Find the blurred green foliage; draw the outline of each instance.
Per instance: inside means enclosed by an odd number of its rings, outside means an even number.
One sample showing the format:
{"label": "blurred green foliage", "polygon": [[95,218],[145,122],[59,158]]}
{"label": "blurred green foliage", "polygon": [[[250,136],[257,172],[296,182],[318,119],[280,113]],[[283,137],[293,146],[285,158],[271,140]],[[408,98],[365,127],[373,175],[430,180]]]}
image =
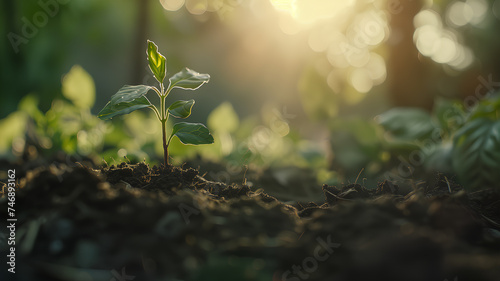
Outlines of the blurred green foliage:
{"label": "blurred green foliage", "polygon": [[[111,81],[120,76],[129,75],[126,67],[116,68],[112,73],[94,62],[100,61],[109,64],[119,64],[125,67],[128,62],[121,61],[121,57],[130,52],[134,37],[129,35],[134,29],[134,3],[119,1],[76,0],[68,1],[22,1],[1,1],[0,6],[1,20],[0,31],[4,38],[0,46],[1,71],[0,82],[3,86],[0,107],[0,118],[4,117],[15,110],[18,103],[23,96],[33,92],[38,98],[40,107],[43,112],[50,108],[53,99],[61,97],[61,76],[75,64],[81,64],[97,77],[100,89],[111,89],[113,85],[100,84],[103,80]],[[42,5],[38,2],[49,3],[55,2],[55,6],[47,5]],[[11,36],[18,36],[19,40],[10,40]],[[112,46],[121,46],[119,49]]]}
{"label": "blurred green foliage", "polygon": [[364,168],[364,175],[375,184],[377,180],[390,179],[401,181],[415,179],[423,179],[435,172],[457,175],[460,183],[470,190],[496,186],[500,180],[498,173],[500,166],[500,92],[495,94],[491,93],[485,98],[470,106],[458,100],[439,99],[432,114],[417,108],[394,108],[380,115],[372,122],[361,119],[347,120],[338,120],[331,126],[333,159],[333,169],[340,173],[339,178],[353,179]]}
{"label": "blurred green foliage", "polygon": [[[38,98],[34,95],[29,95],[23,98],[19,104],[17,111],[10,114],[0,122],[0,130],[5,133],[0,144],[0,152],[3,157],[11,158],[22,155],[29,146],[33,146],[43,156],[48,157],[58,151],[62,151],[70,155],[87,156],[99,162],[101,158],[110,161],[127,156],[135,160],[149,159],[149,155],[154,155],[156,139],[160,136],[157,132],[149,130],[152,124],[156,124],[154,117],[141,114],[136,118],[131,118],[118,121],[115,125],[103,122],[90,112],[95,100],[95,88],[93,78],[81,67],[76,65],[62,78],[62,88],[63,98],[52,100],[51,106],[46,112],[40,111]],[[130,135],[135,137],[129,142]],[[124,130],[115,128],[123,126]]]}
{"label": "blurred green foliage", "polygon": [[[58,151],[63,151],[68,154],[87,156],[99,162],[103,160],[111,164],[126,158],[130,161],[141,161],[145,159],[158,163],[163,152],[161,134],[154,112],[137,111],[134,115],[117,118],[114,122],[103,122],[90,112],[95,100],[95,87],[92,77],[80,66],[76,65],[62,79],[63,98],[53,100],[50,108],[45,113],[39,109],[39,103],[35,95],[29,95],[23,98],[17,110],[0,121],[0,130],[5,133],[0,146],[1,156],[10,158],[21,155],[28,145],[33,145],[42,156],[49,156]],[[276,107],[264,106],[260,117],[253,116],[240,120],[232,105],[225,101],[210,113],[208,119],[208,126],[214,135],[215,142],[212,146],[187,147],[174,138],[171,143],[171,154],[175,163],[180,164],[184,161],[197,155],[216,161],[231,161],[237,165],[257,164],[276,165],[291,163],[304,166],[311,165],[321,157],[320,149],[310,147],[300,148],[304,143],[296,132],[292,132],[284,115]],[[167,130],[171,130],[173,123],[167,122]]]}
{"label": "blurred green foliage", "polygon": [[94,105],[95,95],[95,88],[93,80],[88,73],[79,66],[74,66],[69,73],[64,76],[62,82],[62,91],[65,99],[59,99],[53,100],[50,109],[43,113],[39,108],[39,99],[33,94],[24,97],[19,104],[18,110],[7,116],[0,125],[0,130],[6,133],[0,146],[1,155],[20,155],[27,146],[32,145],[45,155],[49,155],[57,151],[64,151],[69,154],[89,155],[102,150],[104,135],[107,129],[99,119],[91,114],[90,109]]}

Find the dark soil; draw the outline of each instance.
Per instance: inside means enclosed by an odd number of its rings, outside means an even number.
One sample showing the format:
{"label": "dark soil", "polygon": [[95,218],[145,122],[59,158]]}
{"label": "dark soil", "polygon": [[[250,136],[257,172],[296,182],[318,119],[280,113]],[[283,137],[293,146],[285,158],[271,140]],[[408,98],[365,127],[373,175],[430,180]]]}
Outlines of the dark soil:
{"label": "dark soil", "polygon": [[[259,186],[233,185],[205,180],[196,170],[169,166],[151,167],[143,163],[133,165],[123,164],[95,170],[82,166],[44,165],[17,172],[18,188],[15,207],[17,220],[16,241],[16,274],[12,275],[5,270],[0,273],[1,280],[93,280],[97,281],[146,280],[330,280],[334,281],[363,280],[437,280],[500,280],[500,189],[490,189],[469,193],[440,175],[432,184],[424,185],[408,193],[402,193],[396,184],[386,181],[371,189],[358,184],[335,187],[329,186],[317,187],[319,202],[295,202],[287,204],[268,194]],[[3,219],[0,234],[1,256],[6,258],[8,233]],[[7,200],[4,196],[0,201],[0,213],[7,218]]]}

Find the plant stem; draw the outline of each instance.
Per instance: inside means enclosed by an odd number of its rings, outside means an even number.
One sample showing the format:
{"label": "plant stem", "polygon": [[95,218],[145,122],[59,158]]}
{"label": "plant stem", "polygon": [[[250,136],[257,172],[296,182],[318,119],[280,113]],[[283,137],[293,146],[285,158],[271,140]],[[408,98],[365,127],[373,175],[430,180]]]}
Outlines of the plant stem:
{"label": "plant stem", "polygon": [[160,112],[161,116],[160,120],[162,124],[162,137],[163,141],[164,157],[164,165],[167,166],[169,161],[169,157],[167,140],[166,133],[166,123],[168,119],[168,113],[166,112],[166,108],[165,103],[166,95],[164,92],[164,87],[163,83],[160,83],[160,89],[161,93],[160,98]]}
{"label": "plant stem", "polygon": [[162,120],[162,130],[163,140],[164,158],[164,165],[167,166],[169,161],[169,158],[168,147],[166,139],[166,119],[164,120]]}

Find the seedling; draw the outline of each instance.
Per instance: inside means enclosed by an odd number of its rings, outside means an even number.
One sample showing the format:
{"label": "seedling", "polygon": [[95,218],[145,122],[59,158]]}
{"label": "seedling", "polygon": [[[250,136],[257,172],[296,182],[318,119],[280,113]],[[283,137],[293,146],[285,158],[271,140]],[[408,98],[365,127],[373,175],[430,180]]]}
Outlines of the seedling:
{"label": "seedling", "polygon": [[[188,90],[196,90],[204,84],[208,82],[211,77],[207,74],[200,74],[190,69],[186,68],[169,78],[169,83],[166,89],[163,82],[166,75],[166,58],[158,52],[158,46],[153,42],[148,40],[147,55],[149,63],[149,67],[155,78],[159,83],[160,89],[153,86],[141,85],[132,86],[128,85],[123,86],[111,99],[99,113],[98,117],[103,120],[107,120],[117,116],[127,114],[139,109],[146,108],[152,109],[161,123],[162,129],[164,156],[164,162],[167,166],[169,159],[169,155],[168,148],[173,136],[177,136],[183,144],[197,145],[202,144],[212,144],[214,140],[207,127],[200,123],[195,123],[179,122],[175,124],[169,137],[167,139],[166,128],[166,124],[170,115],[176,118],[186,118],[191,115],[191,110],[195,102],[193,99],[189,100],[179,100],[174,102],[167,109],[165,100],[173,88],[178,88]],[[160,99],[160,107],[159,109],[150,102],[145,95],[151,90],[155,91]]]}

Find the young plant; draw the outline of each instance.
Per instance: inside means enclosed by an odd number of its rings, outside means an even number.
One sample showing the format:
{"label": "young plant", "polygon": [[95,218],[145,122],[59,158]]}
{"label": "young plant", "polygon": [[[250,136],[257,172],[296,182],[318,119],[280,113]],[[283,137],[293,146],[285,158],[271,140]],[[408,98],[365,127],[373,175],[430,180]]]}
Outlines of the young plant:
{"label": "young plant", "polygon": [[[116,116],[126,114],[139,109],[146,108],[152,109],[161,123],[162,129],[164,156],[164,162],[167,166],[169,159],[168,148],[173,136],[177,136],[183,144],[200,145],[198,144],[210,144],[215,141],[206,126],[200,123],[194,123],[180,122],[175,124],[169,137],[167,139],[166,128],[166,124],[170,115],[176,118],[186,118],[191,115],[191,110],[195,102],[193,99],[189,100],[178,100],[167,107],[165,101],[172,89],[177,88],[189,90],[196,90],[204,84],[208,82],[211,77],[207,74],[200,74],[190,69],[186,68],[169,78],[169,83],[166,89],[163,82],[166,75],[166,58],[158,52],[158,46],[153,42],[148,40],[148,44],[146,52],[149,63],[149,67],[155,78],[159,83],[160,89],[153,86],[141,85],[132,86],[128,85],[123,86],[111,99],[99,113],[98,118],[105,120],[110,119]],[[155,91],[160,99],[160,107],[159,109],[150,102],[145,95],[151,90]]]}

